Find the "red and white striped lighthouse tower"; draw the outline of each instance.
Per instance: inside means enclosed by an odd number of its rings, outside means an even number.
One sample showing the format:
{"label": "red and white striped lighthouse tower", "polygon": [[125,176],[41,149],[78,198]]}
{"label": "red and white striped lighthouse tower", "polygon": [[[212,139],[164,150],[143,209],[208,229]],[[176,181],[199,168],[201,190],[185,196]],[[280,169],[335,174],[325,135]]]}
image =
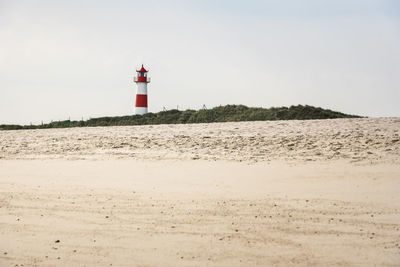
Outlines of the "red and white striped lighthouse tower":
{"label": "red and white striped lighthouse tower", "polygon": [[135,102],[135,114],[138,115],[142,115],[147,113],[148,112],[147,91],[147,85],[150,81],[150,77],[147,77],[147,73],[148,71],[144,68],[142,63],[142,66],[140,70],[136,70],[137,74],[138,75],[134,77],[134,81],[137,85],[136,97]]}

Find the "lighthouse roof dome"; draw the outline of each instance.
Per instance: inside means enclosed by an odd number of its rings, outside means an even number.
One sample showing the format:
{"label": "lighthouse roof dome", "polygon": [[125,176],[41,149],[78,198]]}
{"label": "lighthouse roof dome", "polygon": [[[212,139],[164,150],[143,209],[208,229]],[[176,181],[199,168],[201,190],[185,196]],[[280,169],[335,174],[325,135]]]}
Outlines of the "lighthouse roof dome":
{"label": "lighthouse roof dome", "polygon": [[137,70],[137,72],[149,72],[143,67],[143,63],[140,70]]}

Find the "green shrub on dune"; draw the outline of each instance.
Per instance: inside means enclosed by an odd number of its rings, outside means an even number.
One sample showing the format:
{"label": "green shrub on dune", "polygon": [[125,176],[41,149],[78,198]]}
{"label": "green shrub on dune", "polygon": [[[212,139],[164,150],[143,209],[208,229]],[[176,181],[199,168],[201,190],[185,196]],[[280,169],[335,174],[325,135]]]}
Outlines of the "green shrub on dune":
{"label": "green shrub on dune", "polygon": [[219,106],[211,109],[191,110],[180,111],[176,109],[154,113],[150,113],[143,115],[138,115],[114,117],[104,117],[94,118],[84,121],[59,121],[38,125],[0,125],[0,130],[38,129],[49,128],[86,127],[105,126],[149,125],[160,124],[175,124],[198,123],[226,122],[243,121],[256,121],[279,120],[298,120],[321,119],[348,118],[359,118],[359,116],[351,115],[307,105],[301,105],[286,107],[258,108],[249,107],[242,105],[228,105],[224,106]]}

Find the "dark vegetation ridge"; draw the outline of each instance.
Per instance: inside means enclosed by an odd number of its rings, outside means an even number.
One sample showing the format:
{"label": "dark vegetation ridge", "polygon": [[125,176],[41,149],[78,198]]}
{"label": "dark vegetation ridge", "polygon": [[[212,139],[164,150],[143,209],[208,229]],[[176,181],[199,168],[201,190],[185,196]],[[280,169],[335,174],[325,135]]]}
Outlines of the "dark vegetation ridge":
{"label": "dark vegetation ridge", "polygon": [[210,123],[217,122],[252,121],[285,120],[299,120],[322,119],[345,118],[359,118],[359,116],[345,114],[338,112],[306,105],[301,105],[286,107],[258,108],[241,105],[227,105],[216,107],[211,109],[191,110],[180,111],[175,109],[156,113],[150,113],[143,115],[137,115],[113,117],[104,117],[94,118],[84,121],[72,121],[68,120],[62,121],[55,121],[47,124],[35,125],[0,125],[0,130],[36,129],[55,128],[82,127],[105,126],[149,125],[162,124]]}

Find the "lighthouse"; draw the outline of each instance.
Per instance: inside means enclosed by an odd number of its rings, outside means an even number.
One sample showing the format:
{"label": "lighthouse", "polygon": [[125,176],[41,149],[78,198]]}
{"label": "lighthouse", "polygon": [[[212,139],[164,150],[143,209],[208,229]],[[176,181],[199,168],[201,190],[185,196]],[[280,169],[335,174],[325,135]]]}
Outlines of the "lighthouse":
{"label": "lighthouse", "polygon": [[136,70],[137,74],[138,75],[134,77],[134,81],[137,85],[136,97],[135,102],[135,114],[138,115],[142,115],[147,113],[148,111],[147,90],[147,85],[150,81],[150,77],[147,77],[147,73],[148,71],[144,68],[142,63],[141,69],[140,70]]}

